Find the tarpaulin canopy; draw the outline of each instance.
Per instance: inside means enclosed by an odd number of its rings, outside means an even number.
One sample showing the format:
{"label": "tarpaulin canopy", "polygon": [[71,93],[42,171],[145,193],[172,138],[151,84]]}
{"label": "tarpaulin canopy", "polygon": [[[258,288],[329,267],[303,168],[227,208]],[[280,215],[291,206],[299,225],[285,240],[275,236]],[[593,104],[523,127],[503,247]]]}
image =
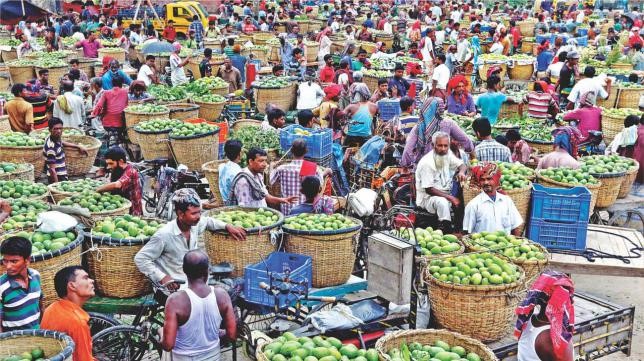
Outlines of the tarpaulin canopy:
{"label": "tarpaulin canopy", "polygon": [[46,17],[50,12],[41,8],[26,0],[0,0],[0,24],[7,25],[14,25],[21,21],[23,16],[27,16],[29,21],[35,21]]}

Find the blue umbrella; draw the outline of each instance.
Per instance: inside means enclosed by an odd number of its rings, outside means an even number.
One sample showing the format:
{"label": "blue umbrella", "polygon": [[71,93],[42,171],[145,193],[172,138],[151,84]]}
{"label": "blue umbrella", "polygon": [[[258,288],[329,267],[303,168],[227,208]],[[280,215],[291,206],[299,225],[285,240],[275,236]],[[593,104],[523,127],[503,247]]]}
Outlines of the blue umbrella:
{"label": "blue umbrella", "polygon": [[167,53],[173,52],[174,48],[172,44],[168,42],[164,41],[155,41],[157,42],[153,42],[146,45],[142,48],[142,53],[144,54]]}

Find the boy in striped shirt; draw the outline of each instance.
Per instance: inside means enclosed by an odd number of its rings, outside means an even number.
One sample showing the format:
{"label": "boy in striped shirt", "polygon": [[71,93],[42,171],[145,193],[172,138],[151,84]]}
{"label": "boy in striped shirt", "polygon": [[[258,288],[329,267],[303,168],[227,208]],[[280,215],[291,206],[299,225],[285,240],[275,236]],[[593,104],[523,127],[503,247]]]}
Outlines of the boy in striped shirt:
{"label": "boy in striped shirt", "polygon": [[42,304],[42,297],[40,275],[37,271],[29,268],[32,245],[28,239],[21,237],[10,237],[3,242],[0,251],[2,258],[2,263],[7,272],[0,277],[0,332],[30,329],[38,329],[40,325]]}

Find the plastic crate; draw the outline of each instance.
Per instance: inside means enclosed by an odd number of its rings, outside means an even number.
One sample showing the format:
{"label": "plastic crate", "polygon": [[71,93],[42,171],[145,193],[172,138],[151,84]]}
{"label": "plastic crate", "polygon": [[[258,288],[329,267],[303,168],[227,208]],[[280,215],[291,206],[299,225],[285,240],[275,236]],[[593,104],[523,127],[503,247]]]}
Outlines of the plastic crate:
{"label": "plastic crate", "polygon": [[[304,156],[311,158],[324,158],[332,153],[333,134],[331,129],[317,129],[305,128],[297,124],[294,124],[282,129],[280,132],[280,145],[283,151],[285,152],[289,151],[294,140],[299,139],[305,140],[307,147],[307,152]],[[295,129],[302,129],[312,133],[309,136],[294,134]]]}
{"label": "plastic crate", "polygon": [[574,38],[576,41],[578,46],[583,47],[589,46],[588,45],[588,37],[586,36],[582,36]]}
{"label": "plastic crate", "polygon": [[581,222],[569,223],[555,222],[537,219],[531,219],[528,231],[528,238],[540,244],[549,249],[581,250],[585,250],[586,246],[586,242],[588,222]]}
{"label": "plastic crate", "polygon": [[401,114],[400,102],[397,100],[384,99],[377,102],[378,110],[379,114],[379,118],[384,121],[388,121]]}
{"label": "plastic crate", "polygon": [[532,190],[531,213],[531,219],[568,223],[581,222],[587,222],[589,218],[591,194],[587,188],[583,187],[575,187],[570,189],[545,187],[539,184],[534,184]]}
{"label": "plastic crate", "polygon": [[[282,252],[273,252],[266,258],[265,262],[261,262],[244,267],[244,296],[246,301],[254,304],[273,307],[277,299],[279,308],[285,308],[297,301],[297,297],[293,294],[280,294],[276,296],[270,294],[259,286],[262,281],[270,286],[272,277],[272,286],[279,286],[283,284],[292,290],[306,293],[311,289],[312,275],[312,261],[311,257],[302,255]],[[287,279],[297,283],[302,282],[304,285],[295,285],[291,283],[282,282]]]}
{"label": "plastic crate", "polygon": [[580,37],[587,36],[588,34],[588,28],[578,28],[577,31],[577,35]]}
{"label": "plastic crate", "polygon": [[225,154],[224,149],[225,143],[219,143],[218,147],[219,147],[218,159],[221,160],[223,160],[225,158]]}

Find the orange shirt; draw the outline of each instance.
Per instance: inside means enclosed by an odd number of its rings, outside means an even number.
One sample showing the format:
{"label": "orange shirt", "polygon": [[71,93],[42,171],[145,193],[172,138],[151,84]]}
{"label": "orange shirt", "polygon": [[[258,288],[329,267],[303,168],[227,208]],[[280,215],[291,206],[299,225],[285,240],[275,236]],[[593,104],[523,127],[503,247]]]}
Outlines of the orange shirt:
{"label": "orange shirt", "polygon": [[88,323],[90,318],[87,312],[83,310],[80,306],[68,300],[62,299],[52,304],[45,309],[40,326],[41,329],[52,330],[63,332],[70,336],[73,340],[75,344],[73,356],[73,361],[94,361],[92,354],[92,340]]}
{"label": "orange shirt", "polygon": [[5,104],[5,110],[9,117],[10,125],[13,131],[18,132],[28,133],[31,131],[31,127],[34,123],[33,105],[28,102],[21,97],[16,97]]}

